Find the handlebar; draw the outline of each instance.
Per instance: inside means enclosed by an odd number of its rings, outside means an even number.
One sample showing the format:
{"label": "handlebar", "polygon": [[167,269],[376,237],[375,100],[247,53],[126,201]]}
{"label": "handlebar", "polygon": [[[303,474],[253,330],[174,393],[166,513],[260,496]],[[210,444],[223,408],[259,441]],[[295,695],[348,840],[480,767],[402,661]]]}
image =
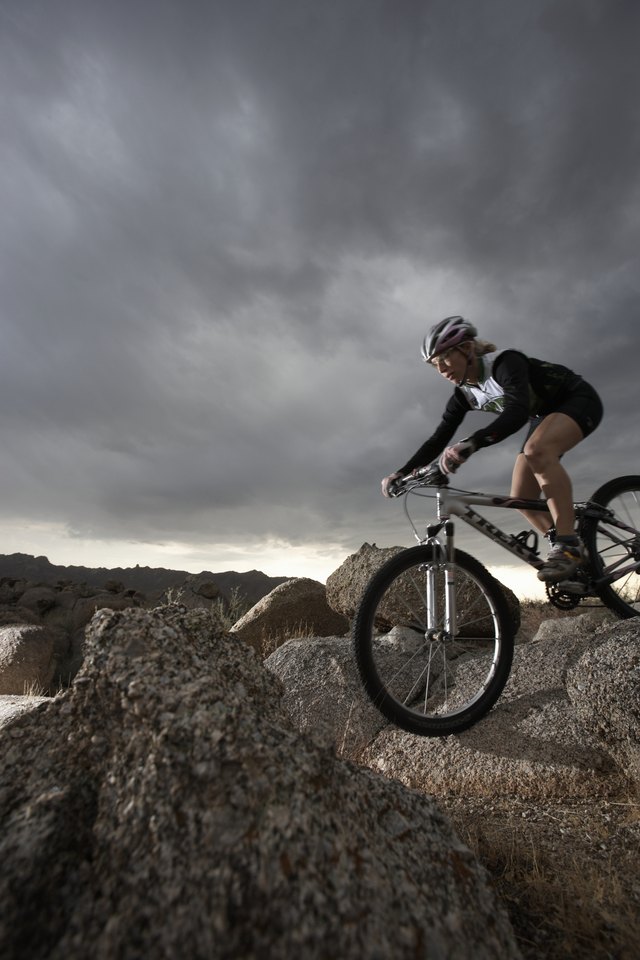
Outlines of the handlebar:
{"label": "handlebar", "polygon": [[441,487],[448,486],[449,480],[447,476],[442,473],[437,460],[428,466],[416,469],[409,474],[394,481],[389,488],[389,496],[396,497],[404,495],[412,486],[430,486]]}

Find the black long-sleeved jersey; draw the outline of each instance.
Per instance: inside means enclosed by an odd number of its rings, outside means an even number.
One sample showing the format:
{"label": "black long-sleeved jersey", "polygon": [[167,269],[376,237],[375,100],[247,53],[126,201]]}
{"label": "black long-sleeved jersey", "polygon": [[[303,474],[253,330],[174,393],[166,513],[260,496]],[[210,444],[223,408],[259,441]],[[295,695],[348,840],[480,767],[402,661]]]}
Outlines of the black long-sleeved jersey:
{"label": "black long-sleeved jersey", "polygon": [[470,410],[479,410],[499,414],[490,425],[477,431],[470,437],[477,449],[497,443],[519,430],[529,419],[549,414],[582,382],[582,378],[566,367],[529,357],[516,350],[506,350],[500,353],[479,358],[479,383],[457,386],[445,409],[441,422],[433,434],[398,472],[405,475],[417,467],[428,465],[443,451]]}

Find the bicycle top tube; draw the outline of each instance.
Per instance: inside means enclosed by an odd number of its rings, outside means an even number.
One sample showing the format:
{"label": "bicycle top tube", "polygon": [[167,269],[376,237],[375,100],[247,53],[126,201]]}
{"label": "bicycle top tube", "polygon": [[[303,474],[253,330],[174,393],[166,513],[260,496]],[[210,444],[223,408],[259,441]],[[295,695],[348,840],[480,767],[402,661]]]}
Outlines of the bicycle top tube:
{"label": "bicycle top tube", "polygon": [[548,507],[545,499],[526,499],[504,494],[500,495],[449,487],[442,484],[425,483],[421,478],[416,479],[408,477],[399,486],[396,496],[404,494],[414,494],[418,496],[428,497],[436,500],[438,516],[444,520],[450,515],[461,516],[469,506],[482,506],[492,508],[501,508],[542,512],[548,512]]}
{"label": "bicycle top tube", "polygon": [[532,500],[504,495],[487,494],[461,490],[453,490],[438,488],[436,495],[437,511],[439,519],[445,519],[451,515],[462,516],[469,506],[478,506],[544,512],[548,512],[547,502],[543,499]]}

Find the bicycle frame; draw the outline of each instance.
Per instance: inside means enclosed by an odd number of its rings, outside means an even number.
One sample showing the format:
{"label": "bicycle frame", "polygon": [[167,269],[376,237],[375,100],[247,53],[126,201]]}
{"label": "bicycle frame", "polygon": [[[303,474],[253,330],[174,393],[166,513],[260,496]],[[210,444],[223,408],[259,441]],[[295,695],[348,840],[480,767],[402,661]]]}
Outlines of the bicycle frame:
{"label": "bicycle frame", "polygon": [[[532,548],[518,541],[514,535],[506,533],[470,507],[477,506],[548,512],[545,500],[528,500],[511,497],[461,491],[454,492],[438,488],[436,494],[438,524],[427,526],[427,536],[420,542],[427,542],[436,538],[439,531],[452,516],[456,516],[483,535],[535,568],[540,568],[544,562]],[[449,532],[445,530],[448,539],[453,537],[453,523]]]}
{"label": "bicycle frame", "polygon": [[[419,543],[440,543],[437,538],[441,529],[445,527],[446,541],[445,554],[449,562],[453,561],[454,524],[450,521],[452,516],[458,517],[478,532],[536,569],[540,569],[545,562],[534,549],[519,541],[515,535],[506,533],[485,517],[473,510],[472,506],[522,510],[548,513],[546,501],[541,499],[532,500],[502,495],[495,495],[464,491],[452,491],[438,486],[435,490],[438,524],[428,524],[425,537],[420,537],[410,516],[409,520]],[[585,517],[600,517],[622,531],[638,535],[638,531],[615,518],[610,512],[597,504],[588,501],[574,504],[577,520],[581,521]],[[606,585],[626,575],[640,570],[640,562],[635,562],[618,569],[615,564],[605,570],[605,575],[594,581],[589,570],[589,579],[594,587]],[[409,515],[405,500],[405,512]],[[408,487],[407,493],[413,488]]]}

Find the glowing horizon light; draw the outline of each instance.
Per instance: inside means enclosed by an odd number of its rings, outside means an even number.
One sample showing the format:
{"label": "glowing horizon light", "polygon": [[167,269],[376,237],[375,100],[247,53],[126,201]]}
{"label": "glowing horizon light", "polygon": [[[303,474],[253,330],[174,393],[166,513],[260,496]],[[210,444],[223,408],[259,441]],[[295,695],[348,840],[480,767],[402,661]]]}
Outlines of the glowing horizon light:
{"label": "glowing horizon light", "polygon": [[[93,568],[132,568],[136,566],[176,569],[192,573],[207,571],[214,573],[233,571],[240,573],[256,570],[272,577],[300,578],[307,577],[323,583],[355,550],[339,543],[321,544],[294,544],[278,539],[233,543],[192,543],[173,541],[155,543],[117,539],[105,540],[73,535],[64,525],[51,523],[28,523],[17,521],[0,525],[4,555],[16,553],[47,557],[50,563],[59,566],[83,566]],[[523,565],[489,565],[490,572],[520,599],[546,600],[545,586],[536,579],[535,571]]]}
{"label": "glowing horizon light", "polygon": [[175,569],[195,574],[205,571],[216,573],[234,571],[240,573],[256,570],[268,576],[293,578],[306,577],[324,583],[329,575],[343,563],[351,551],[338,544],[292,544],[283,540],[251,541],[236,543],[194,543],[171,541],[157,543],[118,539],[100,539],[75,535],[63,524],[17,521],[0,524],[2,551],[5,555],[17,553],[38,557],[45,556],[53,566],[80,566],[97,569],[148,567]]}
{"label": "glowing horizon light", "polygon": [[527,600],[546,601],[547,597],[544,584],[537,579],[535,571],[523,564],[522,566],[506,565],[489,566],[490,573],[505,586],[512,590],[519,600]]}

